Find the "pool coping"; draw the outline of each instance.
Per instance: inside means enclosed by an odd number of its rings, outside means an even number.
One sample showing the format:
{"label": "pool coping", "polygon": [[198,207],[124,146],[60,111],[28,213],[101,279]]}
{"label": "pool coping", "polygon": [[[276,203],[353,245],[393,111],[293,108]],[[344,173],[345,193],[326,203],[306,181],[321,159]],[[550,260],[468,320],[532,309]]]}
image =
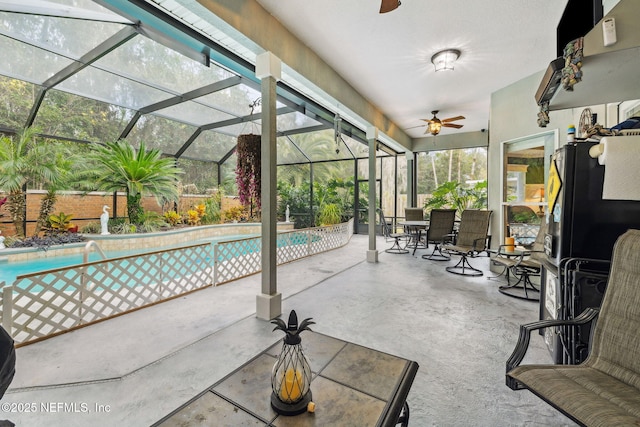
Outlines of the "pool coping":
{"label": "pool coping", "polygon": [[[103,251],[122,251],[146,249],[150,250],[169,245],[191,244],[204,239],[227,236],[248,235],[253,235],[261,233],[261,223],[227,223],[221,224],[189,227],[151,233],[113,234],[106,235],[81,233],[88,239],[84,242],[52,246],[46,249],[32,248],[10,248],[0,249],[0,263],[32,260],[60,256],[71,255],[82,253],[88,241],[95,241]],[[294,229],[294,222],[278,222],[277,231],[290,231]]]}

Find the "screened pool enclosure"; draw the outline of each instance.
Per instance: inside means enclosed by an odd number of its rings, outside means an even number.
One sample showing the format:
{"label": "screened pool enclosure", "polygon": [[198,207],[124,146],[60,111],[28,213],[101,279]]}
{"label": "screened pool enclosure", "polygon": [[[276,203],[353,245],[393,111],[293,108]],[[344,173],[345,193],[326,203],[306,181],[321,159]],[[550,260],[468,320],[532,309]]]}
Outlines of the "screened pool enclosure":
{"label": "screened pool enclosure", "polygon": [[[123,0],[31,0],[27,1],[0,1],[0,51],[5,55],[0,65],[0,133],[11,136],[28,127],[37,128],[40,141],[62,143],[79,147],[124,139],[137,148],[141,142],[173,158],[185,172],[181,177],[182,188],[189,193],[210,194],[213,189],[222,189],[225,195],[235,195],[236,144],[239,134],[261,134],[261,82],[255,75],[254,65],[201,31],[187,25],[159,6],[169,1]],[[327,107],[282,81],[277,84],[277,172],[279,189],[298,201],[291,208],[297,227],[312,225],[327,188],[341,187],[345,217],[355,217],[356,232],[364,232],[368,221],[369,153],[365,130],[341,116],[340,105]],[[378,141],[376,156],[376,204],[388,217],[403,217],[405,205],[413,203],[420,205],[433,188],[423,182],[438,182],[436,170],[436,152],[414,154],[414,169],[410,168],[401,146]],[[449,179],[453,176],[462,182],[486,178],[486,150],[482,148],[478,164],[474,153],[472,173],[461,172],[459,157],[457,172],[452,174],[452,155],[443,156]],[[278,207],[278,215],[284,218],[285,205]],[[407,191],[423,193],[421,197],[409,196]]]}
{"label": "screened pool enclosure", "polygon": [[[0,2],[0,50],[5,58],[0,64],[0,131],[9,135],[34,125],[42,140],[89,144],[125,139],[137,147],[141,141],[175,158],[185,173],[182,177],[184,187],[197,192],[222,187],[227,194],[235,194],[236,141],[239,134],[261,133],[260,81],[255,77],[254,66],[188,28],[176,38],[159,29],[178,24],[142,1],[127,2],[135,14],[120,11],[104,2],[85,0],[34,1],[25,2]],[[352,205],[357,211],[357,192],[368,177],[368,149],[364,131],[284,84],[279,82],[277,92],[278,178],[296,184],[334,178],[351,181],[356,189]],[[378,175],[380,203],[385,200],[385,210],[395,214],[397,201],[398,162],[402,171],[407,161],[392,149],[379,144]],[[313,223],[313,211],[296,213],[308,217]]]}

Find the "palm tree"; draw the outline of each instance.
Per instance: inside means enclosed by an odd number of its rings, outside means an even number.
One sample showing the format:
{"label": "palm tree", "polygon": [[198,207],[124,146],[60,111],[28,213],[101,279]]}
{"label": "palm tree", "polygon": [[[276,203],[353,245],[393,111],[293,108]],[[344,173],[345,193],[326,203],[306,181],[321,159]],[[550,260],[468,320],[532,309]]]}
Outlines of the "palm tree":
{"label": "palm tree", "polygon": [[119,191],[124,189],[126,193],[128,218],[130,222],[137,225],[141,224],[143,217],[143,210],[141,204],[142,193],[149,193],[156,197],[159,204],[168,201],[177,201],[179,195],[177,186],[178,176],[183,171],[175,165],[175,159],[161,156],[161,152],[155,148],[147,151],[144,142],[140,143],[137,151],[128,141],[121,140],[115,142],[93,146],[89,157],[93,164],[90,171],[96,177],[98,189],[104,191]]}
{"label": "palm tree", "polygon": [[26,198],[25,189],[28,181],[41,181],[50,182],[52,177],[56,174],[56,168],[48,155],[46,146],[35,144],[36,129],[31,127],[24,129],[14,137],[0,137],[0,188],[8,193],[7,208],[11,214],[17,236],[24,237],[24,231]]}
{"label": "palm tree", "polygon": [[47,226],[55,204],[57,200],[58,191],[69,188],[71,184],[79,181],[76,165],[80,163],[78,157],[73,155],[69,149],[64,144],[47,144],[47,148],[49,160],[55,168],[48,180],[42,183],[46,186],[47,192],[41,201],[40,206],[39,213],[34,233],[36,236],[42,229]]}

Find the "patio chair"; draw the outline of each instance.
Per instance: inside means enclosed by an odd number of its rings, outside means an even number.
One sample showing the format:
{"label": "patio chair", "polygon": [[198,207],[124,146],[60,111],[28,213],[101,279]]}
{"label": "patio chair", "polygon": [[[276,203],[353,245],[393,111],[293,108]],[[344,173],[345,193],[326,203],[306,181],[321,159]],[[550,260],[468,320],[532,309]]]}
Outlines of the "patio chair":
{"label": "patio chair", "polygon": [[[413,254],[414,256],[417,249],[424,249],[428,246],[426,242],[422,240],[422,229],[424,229],[424,225],[420,226],[414,225],[406,225],[404,231],[407,235],[409,240],[407,247],[413,248]],[[405,222],[416,221],[424,222],[424,212],[423,208],[415,207],[405,207]]]}
{"label": "patio chair", "polygon": [[[637,332],[640,328],[640,230],[630,230],[618,238],[614,248],[610,273],[601,308],[588,308],[574,319],[540,321],[520,326],[520,332],[517,345],[506,364],[506,385],[514,390],[528,389],[581,426],[640,426],[640,336]],[[598,316],[598,320],[592,330],[590,352],[585,361],[578,365],[520,365],[526,353],[532,332],[543,328],[586,324]]]}
{"label": "patio chair", "polygon": [[454,236],[453,232],[456,210],[454,209],[434,209],[430,211],[429,222],[429,226],[426,235],[426,244],[433,243],[435,246],[431,254],[423,254],[421,258],[426,259],[440,261],[446,261],[450,260],[450,256],[447,254],[442,252],[441,248],[444,243],[452,241]]}
{"label": "patio chair", "polygon": [[[409,252],[406,248],[407,239],[408,237],[406,233],[394,233],[382,210],[378,208],[378,212],[380,217],[380,221],[382,228],[382,233],[385,238],[389,239],[394,241],[393,246],[385,250],[385,252],[396,254],[405,254]],[[404,241],[404,246],[402,246],[402,241]]]}
{"label": "patio chair", "polygon": [[424,212],[423,208],[415,207],[406,207],[405,210],[405,220],[408,221],[423,221],[424,219]]}
{"label": "patio chair", "polygon": [[446,267],[447,271],[454,274],[472,276],[482,276],[483,272],[469,264],[468,258],[472,258],[476,256],[481,252],[485,251],[487,247],[487,240],[489,223],[492,211],[488,210],[464,210],[461,217],[460,227],[457,235],[455,244],[446,244],[442,246],[442,250],[451,254],[460,255],[460,261],[454,266]]}

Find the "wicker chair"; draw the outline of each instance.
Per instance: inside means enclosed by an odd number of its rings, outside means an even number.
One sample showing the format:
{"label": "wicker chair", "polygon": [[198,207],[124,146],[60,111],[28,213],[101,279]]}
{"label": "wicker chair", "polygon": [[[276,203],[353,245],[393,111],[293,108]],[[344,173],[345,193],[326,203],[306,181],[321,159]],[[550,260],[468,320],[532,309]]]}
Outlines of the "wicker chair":
{"label": "wicker chair", "polygon": [[[640,234],[640,230],[629,230],[618,239],[614,248],[610,274],[601,309],[589,308],[573,320],[545,320],[521,326],[518,343],[506,366],[506,384],[514,390],[526,388],[580,425],[587,426],[640,426],[640,333]],[[593,329],[590,353],[581,365],[520,365],[526,353],[532,331],[548,327],[585,324],[598,316],[598,320]]]}
{"label": "wicker chair", "polygon": [[431,254],[424,254],[421,258],[426,259],[440,261],[446,261],[450,259],[449,255],[442,252],[441,248],[444,243],[453,239],[453,230],[455,219],[456,209],[434,209],[430,212],[429,223],[429,228],[427,229],[426,240],[427,245],[433,242],[435,246]]}
{"label": "wicker chair", "polygon": [[455,274],[471,276],[483,276],[482,271],[470,265],[468,259],[476,256],[481,252],[486,250],[489,224],[492,211],[488,210],[466,210],[462,213],[459,231],[457,235],[455,244],[446,244],[442,246],[442,250],[452,254],[461,255],[460,261],[454,266],[446,267],[447,271]]}

